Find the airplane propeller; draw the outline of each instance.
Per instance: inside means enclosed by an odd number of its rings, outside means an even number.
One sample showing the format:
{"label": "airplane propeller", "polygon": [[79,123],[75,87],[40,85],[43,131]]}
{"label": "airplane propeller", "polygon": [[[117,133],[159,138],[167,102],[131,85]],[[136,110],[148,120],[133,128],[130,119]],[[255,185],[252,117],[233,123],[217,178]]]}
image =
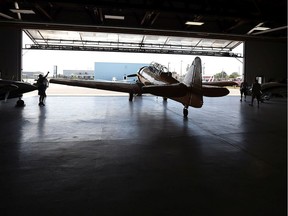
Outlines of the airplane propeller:
{"label": "airplane propeller", "polygon": [[127,77],[136,77],[138,75],[136,74],[131,74],[127,75]]}
{"label": "airplane propeller", "polygon": [[5,103],[6,103],[10,93],[10,91],[7,91],[5,95],[5,100],[4,98]]}
{"label": "airplane propeller", "polygon": [[5,97],[4,101],[7,102],[7,100],[10,94],[10,91],[12,91],[19,88],[17,85],[11,84],[9,85],[4,87],[3,89],[6,90]]}

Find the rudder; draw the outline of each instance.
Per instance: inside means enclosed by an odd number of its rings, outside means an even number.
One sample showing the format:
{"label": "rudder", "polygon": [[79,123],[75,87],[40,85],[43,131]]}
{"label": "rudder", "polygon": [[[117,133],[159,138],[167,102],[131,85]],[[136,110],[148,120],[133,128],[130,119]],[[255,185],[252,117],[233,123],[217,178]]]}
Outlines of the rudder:
{"label": "rudder", "polygon": [[201,59],[198,57],[196,57],[192,63],[184,79],[183,83],[189,88],[189,92],[187,96],[186,96],[188,100],[184,105],[188,105],[193,107],[198,108],[202,107],[203,103],[202,81],[202,68]]}
{"label": "rudder", "polygon": [[201,59],[198,57],[196,57],[192,63],[185,77],[183,83],[188,87],[192,87],[201,90],[202,88],[202,70]]}

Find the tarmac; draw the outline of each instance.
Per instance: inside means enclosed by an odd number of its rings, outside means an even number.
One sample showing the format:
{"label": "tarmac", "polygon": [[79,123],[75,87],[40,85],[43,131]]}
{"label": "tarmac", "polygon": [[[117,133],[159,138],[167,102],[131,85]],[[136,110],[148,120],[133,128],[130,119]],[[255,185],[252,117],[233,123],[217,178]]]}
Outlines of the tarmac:
{"label": "tarmac", "polygon": [[26,106],[21,108],[14,106],[17,100],[0,101],[0,108],[0,156],[1,196],[0,209],[1,215],[116,215],[169,215],[188,215],[205,216],[210,215],[287,216],[287,98],[273,98],[260,104],[260,108],[248,106],[251,97],[241,103],[238,91],[228,96],[219,98],[204,98],[204,106],[200,109],[190,108],[187,120],[182,115],[183,105],[172,100],[164,101],[159,97],[148,95],[134,98],[132,102],[128,102],[128,95],[75,87],[60,87],[51,85],[47,91],[46,107],[39,107],[37,92],[26,94],[24,98]]}

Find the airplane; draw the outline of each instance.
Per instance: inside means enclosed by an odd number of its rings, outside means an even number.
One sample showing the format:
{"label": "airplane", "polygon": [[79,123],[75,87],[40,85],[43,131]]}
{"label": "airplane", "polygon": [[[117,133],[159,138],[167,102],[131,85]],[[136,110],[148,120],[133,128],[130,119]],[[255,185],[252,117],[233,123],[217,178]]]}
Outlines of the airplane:
{"label": "airplane", "polygon": [[115,91],[124,92],[129,93],[129,101],[133,100],[134,95],[140,95],[148,93],[162,97],[166,100],[168,98],[179,102],[183,104],[183,113],[184,117],[188,117],[188,107],[201,108],[203,104],[203,96],[210,97],[220,97],[228,95],[230,91],[223,86],[232,86],[237,84],[232,81],[207,82],[204,86],[202,82],[202,67],[200,58],[196,57],[189,68],[183,81],[181,82],[172,77],[172,73],[164,66],[155,62],[153,62],[148,66],[141,67],[136,74],[127,75],[127,77],[137,76],[138,80],[134,83],[112,82],[105,82],[94,80],[87,81],[81,80],[54,79],[50,79],[50,83],[62,84],[66,85],[84,87]]}
{"label": "airplane", "polygon": [[[260,101],[263,102],[266,100],[270,100],[273,96],[277,97],[281,97],[286,98],[287,96],[287,83],[275,82],[268,82],[266,83],[262,83],[261,86],[261,97]],[[252,95],[252,86],[248,91],[248,95]]]}
{"label": "airplane", "polygon": [[15,98],[19,98],[19,99],[16,104],[16,106],[24,106],[24,102],[22,99],[23,94],[29,92],[36,90],[37,88],[36,86],[29,83],[18,81],[8,80],[4,80],[0,79],[0,100],[5,100],[6,103],[7,99]]}
{"label": "airplane", "polygon": [[267,99],[265,100],[269,100],[272,95],[276,96],[287,97],[287,83],[271,82],[266,82],[268,83],[264,83],[261,85],[261,89],[263,97]]}

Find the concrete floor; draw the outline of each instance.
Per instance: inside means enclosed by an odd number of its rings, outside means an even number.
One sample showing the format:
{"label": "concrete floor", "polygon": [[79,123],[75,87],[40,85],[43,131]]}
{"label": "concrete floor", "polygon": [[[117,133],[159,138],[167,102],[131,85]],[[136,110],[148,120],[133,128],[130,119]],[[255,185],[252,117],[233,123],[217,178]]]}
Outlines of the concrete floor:
{"label": "concrete floor", "polygon": [[189,119],[182,119],[182,105],[170,100],[166,103],[160,98],[149,96],[138,97],[131,103],[126,96],[80,96],[76,97],[66,96],[48,96],[45,107],[38,107],[38,96],[32,96],[25,98],[26,107],[22,108],[14,108],[15,99],[0,103],[0,158],[1,190],[0,215],[7,215],[131,215],[193,215],[200,216],[221,215],[286,216],[286,200],[287,116],[287,101],[283,99],[274,99],[262,104],[260,108],[248,106],[248,102],[239,103],[239,96],[230,96],[219,98],[206,98],[202,109],[189,108]]}

